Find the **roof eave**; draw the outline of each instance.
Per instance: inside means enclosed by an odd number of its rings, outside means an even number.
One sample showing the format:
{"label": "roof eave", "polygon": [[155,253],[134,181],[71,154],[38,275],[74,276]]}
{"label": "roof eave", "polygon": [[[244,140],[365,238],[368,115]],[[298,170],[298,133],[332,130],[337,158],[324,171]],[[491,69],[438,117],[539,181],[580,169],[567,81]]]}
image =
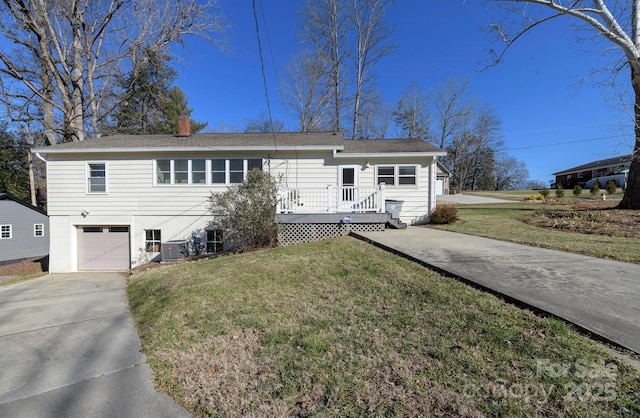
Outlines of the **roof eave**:
{"label": "roof eave", "polygon": [[383,157],[387,158],[410,157],[424,157],[445,156],[448,154],[444,151],[435,151],[431,152],[388,152],[366,153],[362,153],[334,152],[334,158],[338,159],[351,158],[378,158]]}
{"label": "roof eave", "polygon": [[118,148],[93,148],[61,149],[38,148],[30,150],[32,153],[53,154],[75,154],[98,153],[102,154],[111,153],[131,153],[186,152],[206,152],[261,151],[277,152],[278,151],[334,151],[343,149],[343,146],[335,145],[312,146],[305,145],[301,146],[225,146],[203,147],[151,147],[129,148],[124,147]]}
{"label": "roof eave", "polygon": [[4,193],[0,193],[0,200],[9,200],[21,205],[25,207],[41,214],[48,217],[48,215],[45,211],[38,207],[32,205],[20,199],[8,192],[2,192]]}

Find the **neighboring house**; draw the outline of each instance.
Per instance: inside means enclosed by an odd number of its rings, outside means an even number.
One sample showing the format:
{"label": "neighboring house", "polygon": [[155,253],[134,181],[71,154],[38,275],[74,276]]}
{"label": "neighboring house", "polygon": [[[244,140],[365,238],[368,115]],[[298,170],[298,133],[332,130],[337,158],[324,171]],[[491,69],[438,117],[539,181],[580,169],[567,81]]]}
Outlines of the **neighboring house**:
{"label": "neighboring house", "polygon": [[32,260],[42,258],[49,254],[49,218],[44,211],[25,202],[8,193],[0,193],[0,265],[8,264],[25,260]]}
{"label": "neighboring house", "polygon": [[564,188],[572,188],[578,184],[582,186],[588,181],[593,178],[606,176],[616,174],[617,170],[629,168],[631,161],[631,154],[622,156],[594,161],[554,173],[556,184],[562,184]]}
{"label": "neighboring house", "polygon": [[39,148],[32,151],[47,160],[47,191],[52,240],[49,269],[52,273],[89,270],[123,270],[159,257],[164,248],[166,259],[179,254],[183,245],[193,245],[202,252],[217,252],[225,247],[224,234],[213,225],[207,198],[213,193],[225,191],[230,184],[242,182],[252,168],[262,169],[281,179],[279,221],[286,222],[303,213],[306,224],[327,215],[322,221],[342,225],[368,214],[379,217],[385,215],[385,200],[403,201],[399,219],[408,223],[424,221],[435,206],[435,190],[438,156],[444,156],[445,152],[422,140],[344,140],[340,133],[269,133],[265,134],[215,134],[136,136],[116,136]]}
{"label": "neighboring house", "polygon": [[437,161],[437,167],[436,190],[436,195],[448,195],[450,192],[450,182],[451,174],[449,170],[443,165],[441,161]]}

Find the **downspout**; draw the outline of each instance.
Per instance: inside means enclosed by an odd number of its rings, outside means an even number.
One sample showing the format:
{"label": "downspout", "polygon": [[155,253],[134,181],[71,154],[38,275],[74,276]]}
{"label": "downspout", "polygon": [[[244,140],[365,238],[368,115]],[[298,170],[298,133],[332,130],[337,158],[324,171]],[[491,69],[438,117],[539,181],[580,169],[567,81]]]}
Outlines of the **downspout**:
{"label": "downspout", "polygon": [[[45,163],[45,173],[48,171],[48,161],[38,152],[34,152],[36,153],[32,153],[39,159]],[[48,191],[48,178],[45,174],[45,178],[47,183],[46,188]],[[48,211],[48,199],[47,201],[47,213]]]}
{"label": "downspout", "polygon": [[39,152],[35,152],[36,157],[46,163],[48,162]]}
{"label": "downspout", "polygon": [[428,216],[430,216],[432,211],[435,209],[435,177],[436,169],[435,169],[437,162],[437,156],[434,156],[429,166],[429,186],[428,209]]}

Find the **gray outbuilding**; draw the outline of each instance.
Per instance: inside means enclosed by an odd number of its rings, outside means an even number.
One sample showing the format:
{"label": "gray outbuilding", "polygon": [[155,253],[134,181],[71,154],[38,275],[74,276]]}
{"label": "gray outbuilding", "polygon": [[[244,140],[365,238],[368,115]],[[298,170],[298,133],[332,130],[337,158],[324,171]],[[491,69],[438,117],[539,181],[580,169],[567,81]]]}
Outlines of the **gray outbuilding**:
{"label": "gray outbuilding", "polygon": [[49,219],[46,212],[23,201],[8,193],[0,193],[0,266],[24,260],[35,260],[49,255]]}

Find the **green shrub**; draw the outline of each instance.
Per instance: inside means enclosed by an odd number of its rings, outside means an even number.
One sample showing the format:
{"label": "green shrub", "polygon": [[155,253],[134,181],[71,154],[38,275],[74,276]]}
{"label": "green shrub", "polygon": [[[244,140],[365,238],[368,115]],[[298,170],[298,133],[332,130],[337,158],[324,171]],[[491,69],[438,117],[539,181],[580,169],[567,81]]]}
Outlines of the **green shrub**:
{"label": "green shrub", "polygon": [[453,205],[447,204],[443,204],[441,205],[437,205],[435,209],[432,212],[430,216],[429,222],[433,224],[450,224],[455,222],[458,220],[458,216],[457,209]]}
{"label": "green shrub", "polygon": [[564,197],[564,192],[562,184],[558,184],[556,189],[555,194],[557,198],[561,198]]}
{"label": "green shrub", "polygon": [[610,180],[607,182],[607,186],[606,189],[609,194],[612,194],[616,192],[617,188],[616,184],[614,180]]}
{"label": "green shrub", "polygon": [[581,186],[579,185],[574,186],[573,195],[577,197],[581,195],[583,190]]}
{"label": "green shrub", "polygon": [[590,190],[590,194],[594,196],[598,194],[600,190],[600,185],[599,181],[595,181],[593,185]]}
{"label": "green shrub", "polygon": [[550,193],[549,189],[545,187],[540,191],[540,195],[543,196],[543,199],[540,200],[546,200],[548,197]]}
{"label": "green shrub", "polygon": [[277,182],[268,172],[264,172],[257,169],[254,169],[248,173],[246,182],[232,185],[224,193],[211,193],[209,199],[209,209],[214,216],[214,222],[225,231],[225,240],[229,239],[242,252],[264,247],[274,246],[277,241],[278,226],[275,221],[277,198]]}

